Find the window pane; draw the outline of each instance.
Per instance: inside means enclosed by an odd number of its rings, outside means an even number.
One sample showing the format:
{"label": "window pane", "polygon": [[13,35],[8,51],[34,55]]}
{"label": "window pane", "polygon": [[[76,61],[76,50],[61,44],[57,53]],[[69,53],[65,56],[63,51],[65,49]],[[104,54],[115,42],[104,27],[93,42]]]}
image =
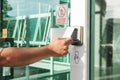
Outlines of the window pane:
{"label": "window pane", "polygon": [[[56,10],[56,6],[60,4],[67,4],[68,8],[70,8],[70,0],[3,0],[3,3],[0,2],[2,9],[2,24],[0,25],[0,32],[2,32],[1,30],[3,29],[7,29],[8,33],[8,35],[7,36],[11,38],[11,37],[14,38],[14,43],[15,43],[14,47],[41,47],[49,44],[51,36],[50,35],[50,29],[53,28],[61,28],[66,27],[66,25],[56,25],[55,22],[56,15],[55,14]],[[36,63],[25,66],[14,67],[14,78],[11,80],[38,80],[44,77],[42,80],[50,80],[50,78],[57,80],[61,80],[64,78],[65,80],[69,80],[70,64],[70,54],[67,55],[62,57],[50,58],[45,59],[37,62]],[[68,22],[67,27],[68,25],[69,27],[70,18],[68,14]],[[54,73],[52,77],[50,75],[54,70]],[[51,62],[55,61],[54,62],[54,63]],[[0,16],[1,18],[1,14]],[[2,66],[1,68],[3,68]],[[3,72],[2,74],[4,74]]]}
{"label": "window pane", "polygon": [[94,80],[119,80],[120,78],[120,69],[119,71],[120,65],[120,45],[119,47],[120,43],[120,16],[119,12],[120,14],[120,8],[119,10],[120,5],[120,1],[118,0],[95,0],[96,4],[95,2],[95,28],[94,26],[95,30],[95,43],[94,47],[95,45],[94,53],[95,57],[94,58],[94,64],[95,62],[94,67],[95,72],[94,75]]}

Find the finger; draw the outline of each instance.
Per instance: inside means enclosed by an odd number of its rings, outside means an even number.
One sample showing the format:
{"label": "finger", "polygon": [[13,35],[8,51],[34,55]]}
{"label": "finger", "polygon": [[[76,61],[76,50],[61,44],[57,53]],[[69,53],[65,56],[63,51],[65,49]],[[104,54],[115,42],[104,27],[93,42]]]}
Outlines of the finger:
{"label": "finger", "polygon": [[64,43],[68,45],[72,42],[72,38],[55,38],[59,40],[64,40],[66,42]]}
{"label": "finger", "polygon": [[69,51],[64,50],[62,55],[66,55],[68,52]]}
{"label": "finger", "polygon": [[67,38],[63,38],[59,37],[56,39],[63,40]]}
{"label": "finger", "polygon": [[62,49],[60,50],[67,51],[69,47],[68,46],[63,44],[62,48],[60,48]]}
{"label": "finger", "polygon": [[65,40],[65,44],[69,44],[68,45],[72,42],[72,39],[70,38],[66,38]]}

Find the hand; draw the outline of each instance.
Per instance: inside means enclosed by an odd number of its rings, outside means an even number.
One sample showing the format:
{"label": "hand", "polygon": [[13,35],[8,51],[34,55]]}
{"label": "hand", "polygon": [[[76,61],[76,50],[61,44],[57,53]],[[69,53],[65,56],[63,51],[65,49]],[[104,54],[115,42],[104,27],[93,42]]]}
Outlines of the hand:
{"label": "hand", "polygon": [[72,39],[70,38],[57,38],[55,39],[48,45],[48,49],[51,51],[51,55],[54,56],[62,56],[68,53],[68,49],[69,45],[70,44]]}

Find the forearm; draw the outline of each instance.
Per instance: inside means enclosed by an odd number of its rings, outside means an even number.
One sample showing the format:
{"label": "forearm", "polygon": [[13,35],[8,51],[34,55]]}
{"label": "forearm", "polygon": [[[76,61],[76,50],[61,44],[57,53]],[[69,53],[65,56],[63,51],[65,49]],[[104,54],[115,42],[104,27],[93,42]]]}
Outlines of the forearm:
{"label": "forearm", "polygon": [[1,56],[3,59],[2,58],[3,62],[2,60],[3,63],[0,63],[6,66],[21,66],[33,63],[40,60],[44,58],[50,57],[50,56],[52,52],[46,47],[48,46],[43,46],[45,47],[35,48],[6,48],[2,51]]}
{"label": "forearm", "polygon": [[66,54],[67,54],[68,50],[68,47],[71,42],[71,39],[67,38],[58,38],[54,39],[48,46],[41,47],[31,48],[5,48],[1,51],[0,56],[0,66],[22,66],[33,63],[45,58],[52,56],[62,56]]}

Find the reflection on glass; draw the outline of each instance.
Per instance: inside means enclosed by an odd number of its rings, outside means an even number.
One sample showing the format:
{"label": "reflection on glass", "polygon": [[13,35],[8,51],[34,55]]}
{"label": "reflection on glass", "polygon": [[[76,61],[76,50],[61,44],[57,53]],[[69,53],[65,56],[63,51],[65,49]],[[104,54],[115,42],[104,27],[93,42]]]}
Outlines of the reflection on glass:
{"label": "reflection on glass", "polygon": [[[50,28],[53,27],[64,27],[64,25],[59,25],[61,26],[55,25],[55,17],[54,12],[55,14],[56,5],[60,4],[61,3],[70,3],[69,0],[3,0],[3,12],[2,16],[3,16],[2,28],[4,28],[8,30],[8,35],[6,36],[14,38],[15,47],[39,47],[44,46],[49,44],[50,40]],[[30,65],[28,65],[29,67],[24,66],[20,67],[14,67],[14,79],[11,80],[29,80],[27,79],[34,80],[39,80],[42,76],[46,76],[47,78],[41,80],[50,80],[50,71],[53,70],[55,75],[58,75],[56,76],[51,76],[56,80],[61,80],[64,78],[65,80],[69,80],[70,65],[69,61],[69,53],[67,56],[54,58],[54,64],[52,64],[55,68],[53,68],[51,67],[51,62],[50,58],[40,61]],[[5,70],[7,70],[6,68]]]}
{"label": "reflection on glass", "polygon": [[119,10],[120,6],[120,1],[118,0],[94,0],[96,1],[95,8],[95,34],[96,32],[95,37],[95,63],[94,67],[95,71],[95,80],[119,80],[120,78],[120,69],[119,71],[120,65],[120,45],[119,47],[120,43],[120,8]]}

